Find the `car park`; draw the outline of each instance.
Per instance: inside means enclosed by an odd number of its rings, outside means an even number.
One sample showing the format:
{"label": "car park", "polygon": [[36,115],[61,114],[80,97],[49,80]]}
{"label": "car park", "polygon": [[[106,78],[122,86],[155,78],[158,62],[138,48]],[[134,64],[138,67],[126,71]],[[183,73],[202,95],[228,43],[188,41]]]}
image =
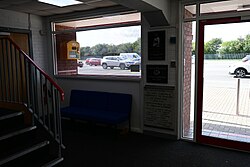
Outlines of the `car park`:
{"label": "car park", "polygon": [[101,62],[101,64],[103,68],[103,69],[107,69],[109,66],[112,70],[114,67],[118,67],[123,70],[127,68],[127,69],[131,68],[129,67],[135,63],[135,62],[131,60],[122,58],[121,56],[104,56]]}
{"label": "car park", "polygon": [[250,55],[246,55],[242,60],[242,61],[229,66],[229,74],[234,75],[238,78],[243,78],[247,75],[250,75]]}

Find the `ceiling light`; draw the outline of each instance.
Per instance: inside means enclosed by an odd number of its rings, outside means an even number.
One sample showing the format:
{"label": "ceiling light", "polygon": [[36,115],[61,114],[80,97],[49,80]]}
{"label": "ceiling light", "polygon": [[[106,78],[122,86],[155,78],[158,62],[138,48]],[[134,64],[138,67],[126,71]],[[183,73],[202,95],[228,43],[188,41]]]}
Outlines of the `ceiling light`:
{"label": "ceiling light", "polygon": [[76,0],[39,0],[37,1],[41,2],[57,6],[61,7],[73,5],[79,4],[83,3]]}

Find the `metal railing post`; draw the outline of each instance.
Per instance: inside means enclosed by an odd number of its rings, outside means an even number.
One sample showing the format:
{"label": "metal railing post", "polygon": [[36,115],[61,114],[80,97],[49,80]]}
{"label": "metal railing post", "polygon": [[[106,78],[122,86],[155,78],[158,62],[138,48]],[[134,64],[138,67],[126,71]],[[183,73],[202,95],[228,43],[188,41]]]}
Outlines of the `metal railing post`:
{"label": "metal railing post", "polygon": [[238,79],[237,82],[237,95],[236,99],[237,97],[236,102],[236,114],[238,117],[239,113],[239,103],[240,89],[240,79]]}
{"label": "metal railing post", "polygon": [[15,44],[12,40],[8,38],[9,39],[0,39],[0,52],[2,55],[0,58],[0,77],[6,79],[6,83],[3,79],[0,80],[0,100],[20,103],[27,103],[27,108],[31,111],[32,109],[32,124],[35,125],[35,119],[42,124],[47,131],[57,142],[59,147],[58,152],[58,156],[61,157],[61,150],[63,146],[62,141],[62,129],[61,125],[60,104],[60,100],[64,101],[64,92],[43,70],[38,67],[32,59]]}

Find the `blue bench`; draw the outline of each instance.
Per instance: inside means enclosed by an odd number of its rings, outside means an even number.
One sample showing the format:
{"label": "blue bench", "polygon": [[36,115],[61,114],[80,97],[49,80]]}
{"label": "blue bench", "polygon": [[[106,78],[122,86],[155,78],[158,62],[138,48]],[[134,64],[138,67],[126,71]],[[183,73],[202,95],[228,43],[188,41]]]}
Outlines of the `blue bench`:
{"label": "blue bench", "polygon": [[80,120],[89,121],[97,123],[102,123],[116,126],[121,123],[128,121],[129,123],[129,131],[130,129],[130,117],[132,101],[132,95],[128,94],[117,93],[101,92],[94,91],[76,90],[71,90],[70,103],[68,107],[61,108],[61,113],[62,117],[66,117],[68,118]]}

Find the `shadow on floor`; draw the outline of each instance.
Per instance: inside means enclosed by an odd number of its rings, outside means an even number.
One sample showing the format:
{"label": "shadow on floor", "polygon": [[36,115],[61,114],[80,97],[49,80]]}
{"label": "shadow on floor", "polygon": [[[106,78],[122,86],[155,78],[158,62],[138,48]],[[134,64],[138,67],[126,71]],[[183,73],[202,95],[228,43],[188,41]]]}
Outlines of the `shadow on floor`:
{"label": "shadow on floor", "polygon": [[73,122],[66,120],[62,120],[63,138],[63,142],[66,148],[63,152],[64,160],[61,166],[66,167],[246,167],[250,166],[250,157],[249,153],[240,152],[206,146],[184,141],[174,141],[131,132],[127,134],[121,134],[115,130],[109,127],[95,126],[79,122]]}

